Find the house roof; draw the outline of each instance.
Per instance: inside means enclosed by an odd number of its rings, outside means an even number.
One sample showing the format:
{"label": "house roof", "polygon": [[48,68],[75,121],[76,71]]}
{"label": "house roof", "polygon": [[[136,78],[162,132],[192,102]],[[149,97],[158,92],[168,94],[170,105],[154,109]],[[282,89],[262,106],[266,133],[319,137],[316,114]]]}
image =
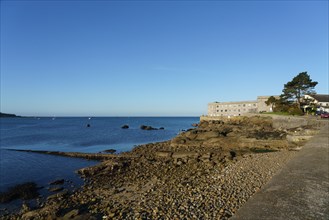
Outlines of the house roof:
{"label": "house roof", "polygon": [[329,102],[329,95],[323,94],[317,94],[313,95],[308,95],[312,97],[319,102]]}

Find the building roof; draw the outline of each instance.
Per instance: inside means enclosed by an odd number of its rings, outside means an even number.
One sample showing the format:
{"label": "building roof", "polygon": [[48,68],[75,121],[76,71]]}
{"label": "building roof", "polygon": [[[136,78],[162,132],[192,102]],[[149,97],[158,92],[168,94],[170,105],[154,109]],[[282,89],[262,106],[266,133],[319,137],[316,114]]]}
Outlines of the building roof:
{"label": "building roof", "polygon": [[248,104],[253,103],[257,103],[257,100],[252,100],[254,101],[240,101],[226,102],[217,102],[207,103],[210,104],[214,105],[217,104],[221,105],[236,104],[245,104],[243,103]]}
{"label": "building roof", "polygon": [[329,102],[329,95],[325,94],[316,94],[312,95],[308,95],[312,97],[319,102]]}

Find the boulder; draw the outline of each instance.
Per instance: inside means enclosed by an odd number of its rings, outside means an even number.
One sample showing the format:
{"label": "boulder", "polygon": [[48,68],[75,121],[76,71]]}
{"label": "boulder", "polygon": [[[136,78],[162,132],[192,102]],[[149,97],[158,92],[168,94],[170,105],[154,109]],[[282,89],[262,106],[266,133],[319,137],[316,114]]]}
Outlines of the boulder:
{"label": "boulder", "polygon": [[123,129],[128,129],[129,127],[130,126],[126,124],[121,127]]}
{"label": "boulder", "polygon": [[141,125],[140,128],[143,130],[157,130],[157,129],[152,127],[152,126]]}

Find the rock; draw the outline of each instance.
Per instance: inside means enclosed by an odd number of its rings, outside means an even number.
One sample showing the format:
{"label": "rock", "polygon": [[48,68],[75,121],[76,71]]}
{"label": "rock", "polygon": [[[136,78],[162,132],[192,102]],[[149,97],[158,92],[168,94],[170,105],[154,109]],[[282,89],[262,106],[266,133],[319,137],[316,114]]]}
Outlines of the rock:
{"label": "rock", "polygon": [[286,137],[288,142],[299,142],[308,140],[314,136],[310,136],[294,135],[287,135]]}
{"label": "rock", "polygon": [[27,200],[31,199],[36,198],[39,196],[37,184],[33,182],[26,182],[28,183],[19,184],[13,187],[9,188],[6,192],[0,193],[0,203],[6,203],[16,199],[22,199]]}
{"label": "rock", "polygon": [[122,187],[115,189],[114,193],[115,192],[116,193],[120,193],[125,191],[126,189],[123,187]]}
{"label": "rock", "polygon": [[193,140],[197,137],[197,131],[193,130],[189,131],[184,134],[188,139]]}
{"label": "rock", "polygon": [[63,197],[67,195],[68,195],[68,190],[64,189],[66,190],[64,190],[61,192],[51,195],[47,197],[47,200],[51,200],[57,198]]}
{"label": "rock", "polygon": [[188,162],[188,161],[190,158],[195,159],[199,157],[199,154],[195,152],[174,152],[172,155],[172,157],[176,163],[181,160],[183,160],[183,162]]}
{"label": "rock", "polygon": [[198,127],[200,125],[196,123],[193,123],[192,126],[194,127]]}
{"label": "rock", "polygon": [[152,126],[141,125],[140,128],[143,130],[157,130],[157,129],[152,127]]}
{"label": "rock", "polygon": [[78,209],[74,209],[70,211],[63,216],[63,220],[69,219],[73,219],[75,217],[79,215],[79,210]]}
{"label": "rock", "polygon": [[35,211],[29,211],[27,212],[22,215],[22,219],[37,219],[38,217],[38,213]]}
{"label": "rock", "polygon": [[216,138],[220,135],[219,132],[215,131],[208,131],[206,132],[198,133],[197,137],[195,138],[198,140],[207,140],[212,138]]}
{"label": "rock", "polygon": [[31,211],[30,210],[30,208],[27,203],[24,202],[22,205],[21,212],[24,213]]}
{"label": "rock", "polygon": [[185,144],[186,143],[186,139],[183,137],[178,136],[174,138],[171,140],[172,145],[173,144]]}
{"label": "rock", "polygon": [[164,130],[164,127],[160,127],[159,130]]}
{"label": "rock", "polygon": [[56,192],[61,191],[65,188],[62,187],[52,187],[47,190],[51,192]]}
{"label": "rock", "polygon": [[172,153],[173,152],[167,151],[158,151],[157,153],[156,151],[156,156],[159,157],[167,157],[165,158],[171,157]]}
{"label": "rock", "polygon": [[64,181],[64,179],[60,179],[56,180],[52,182],[48,183],[51,185],[60,185],[64,184],[65,179]]}
{"label": "rock", "polygon": [[129,127],[129,125],[124,125],[120,128],[124,129],[128,129]]}
{"label": "rock", "polygon": [[116,152],[116,150],[114,149],[107,149],[109,150],[104,150],[104,152],[112,154]]}

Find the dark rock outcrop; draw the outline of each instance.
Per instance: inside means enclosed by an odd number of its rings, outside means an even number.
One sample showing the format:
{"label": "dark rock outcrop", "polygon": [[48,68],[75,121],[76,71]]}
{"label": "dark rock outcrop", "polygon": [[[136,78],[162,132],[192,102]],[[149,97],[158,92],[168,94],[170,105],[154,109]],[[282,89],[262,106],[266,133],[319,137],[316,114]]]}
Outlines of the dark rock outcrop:
{"label": "dark rock outcrop", "polygon": [[142,125],[141,124],[140,129],[145,130],[159,130],[156,128],[154,128],[151,126]]}
{"label": "dark rock outcrop", "polygon": [[126,124],[121,127],[123,129],[128,129],[129,127],[130,126]]}
{"label": "dark rock outcrop", "polygon": [[28,182],[26,183],[17,185],[7,190],[9,191],[1,193],[0,194],[0,203],[5,203],[10,202],[17,199],[22,199],[27,200],[35,198],[39,196],[37,184],[33,182]]}
{"label": "dark rock outcrop", "polygon": [[116,152],[116,150],[114,149],[107,149],[109,150],[104,150],[104,152],[112,154]]}
{"label": "dark rock outcrop", "polygon": [[64,181],[64,179],[60,179],[56,180],[52,182],[48,183],[51,185],[60,185],[64,184],[65,179]]}

